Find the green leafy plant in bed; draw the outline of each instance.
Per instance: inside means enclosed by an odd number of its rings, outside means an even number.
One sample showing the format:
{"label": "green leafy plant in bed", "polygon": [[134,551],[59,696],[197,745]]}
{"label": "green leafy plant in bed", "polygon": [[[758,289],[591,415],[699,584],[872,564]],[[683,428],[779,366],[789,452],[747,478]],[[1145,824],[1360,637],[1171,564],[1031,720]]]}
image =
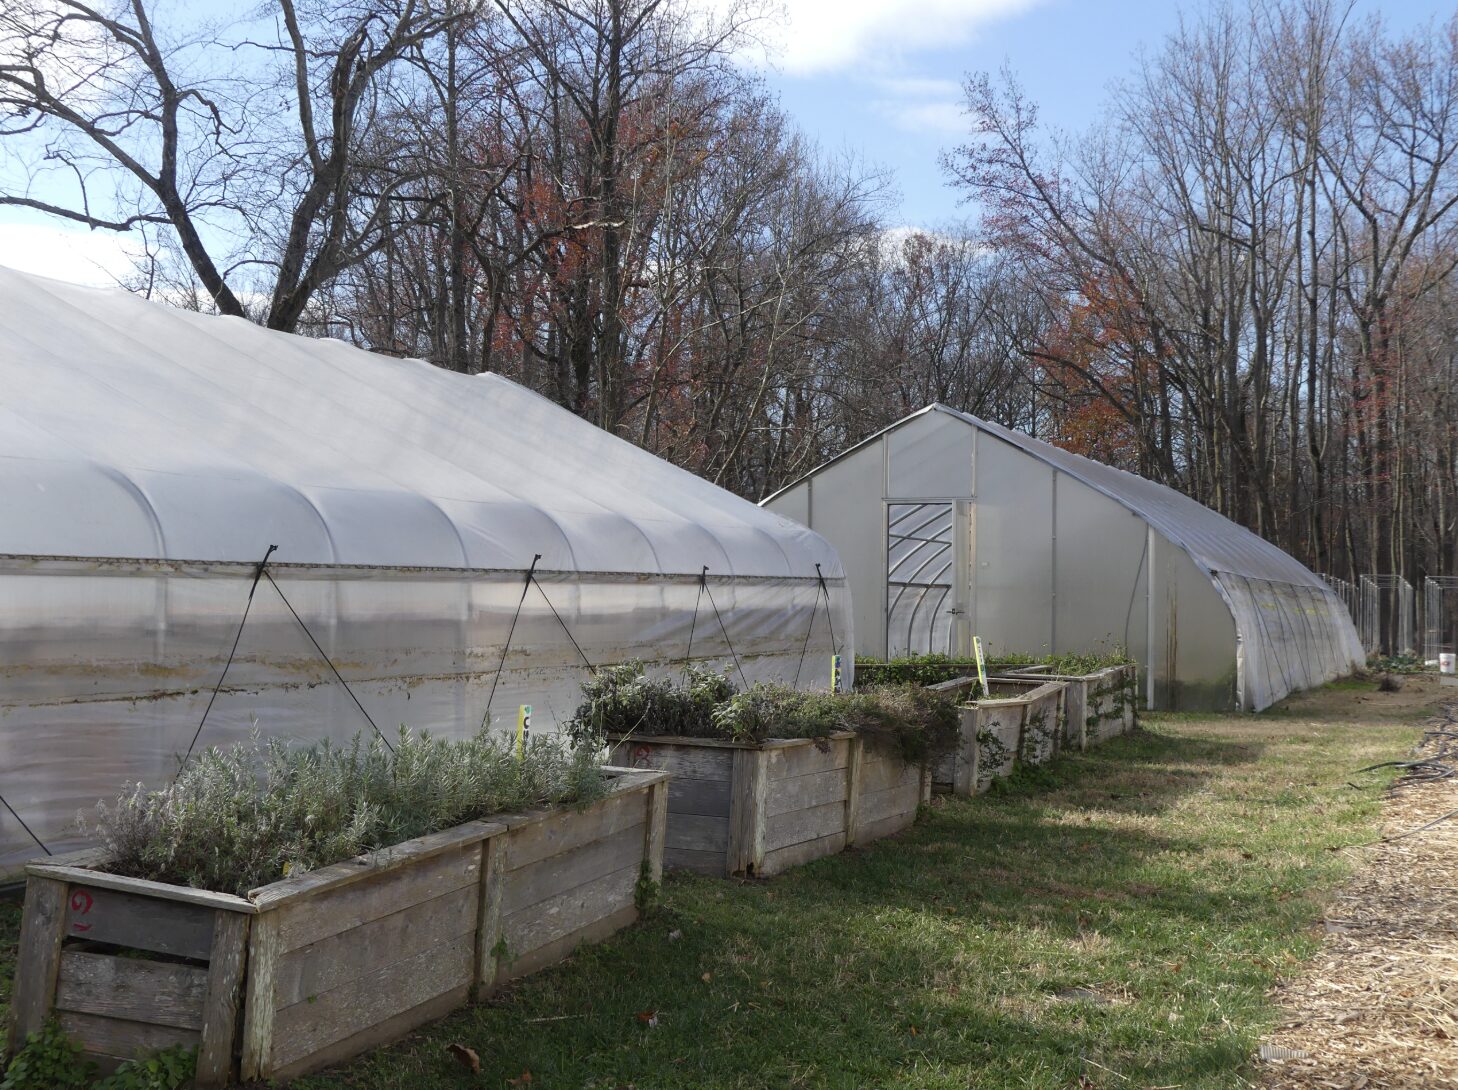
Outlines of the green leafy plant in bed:
{"label": "green leafy plant in bed", "polygon": [[799,690],[784,685],[759,683],[741,691],[724,674],[689,668],[681,679],[645,676],[643,663],[633,662],[600,670],[583,686],[584,700],[566,729],[580,748],[588,748],[610,735],[657,735],[724,739],[757,744],[770,738],[823,738],[841,731],[856,731],[875,743],[898,749],[907,762],[916,762],[953,748],[959,731],[956,700],[915,685],[885,685],[845,694]]}
{"label": "green leafy plant in bed", "polygon": [[1122,646],[1106,652],[1072,653],[1046,656],[1041,662],[1050,665],[1052,674],[1071,676],[1081,676],[1094,673],[1112,666],[1129,665],[1135,662]]}
{"label": "green leafy plant in bed", "polygon": [[108,851],[108,869],[135,877],[239,894],[270,882],[495,813],[546,805],[585,803],[603,795],[605,784],[599,751],[550,736],[534,737],[519,761],[508,738],[483,732],[465,740],[444,739],[402,728],[391,750],[378,737],[367,744],[358,736],[345,747],[321,743],[300,748],[258,737],[231,749],[210,749],[188,764],[169,788],[149,792],[140,785],[109,804],[100,803],[90,831]]}
{"label": "green leafy plant in bed", "polygon": [[121,1063],[112,1074],[98,1080],[97,1067],[68,1036],[55,1019],[48,1019],[41,1028],[29,1035],[0,1078],[0,1090],[177,1090],[192,1083],[196,1067],[196,1050],[181,1044]]}

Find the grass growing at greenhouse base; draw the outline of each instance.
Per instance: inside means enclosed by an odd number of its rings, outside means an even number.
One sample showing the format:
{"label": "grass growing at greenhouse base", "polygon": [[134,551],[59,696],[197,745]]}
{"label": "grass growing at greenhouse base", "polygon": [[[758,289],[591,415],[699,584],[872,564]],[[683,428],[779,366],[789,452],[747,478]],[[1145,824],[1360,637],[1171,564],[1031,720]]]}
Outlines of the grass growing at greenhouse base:
{"label": "grass growing at greenhouse base", "polygon": [[[1250,1074],[1253,1051],[1276,1017],[1266,992],[1315,950],[1322,898],[1351,871],[1348,847],[1372,840],[1385,781],[1368,776],[1360,790],[1346,785],[1354,769],[1404,752],[1417,738],[1414,708],[1393,709],[1396,719],[1345,694],[1326,694],[1355,713],[1346,721],[1305,718],[1299,705],[1258,717],[1149,716],[1147,730],[1016,778],[1003,790],[976,800],[939,799],[910,833],[761,883],[670,877],[654,914],[632,931],[352,1066],[298,1081],[298,1090],[505,1086],[542,1088],[966,1087],[1233,1087]],[[476,1051],[482,1070],[475,1075],[448,1050],[454,1044]]]}

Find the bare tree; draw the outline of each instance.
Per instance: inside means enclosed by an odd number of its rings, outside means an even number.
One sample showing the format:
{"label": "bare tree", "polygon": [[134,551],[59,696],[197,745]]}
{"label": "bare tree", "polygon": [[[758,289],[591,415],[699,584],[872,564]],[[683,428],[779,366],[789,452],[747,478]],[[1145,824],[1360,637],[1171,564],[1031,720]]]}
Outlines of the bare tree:
{"label": "bare tree", "polygon": [[[453,16],[412,0],[323,5],[277,0],[269,19],[237,27],[157,25],[145,0],[94,5],[75,0],[18,0],[0,12],[0,155],[24,183],[0,194],[0,205],[27,207],[107,231],[165,230],[220,313],[242,316],[256,308],[273,329],[295,330],[319,289],[412,223],[436,214],[440,195],[411,188],[421,176],[420,166],[378,142],[387,88],[405,69],[409,54],[450,24]],[[268,301],[250,308],[244,282]]]}

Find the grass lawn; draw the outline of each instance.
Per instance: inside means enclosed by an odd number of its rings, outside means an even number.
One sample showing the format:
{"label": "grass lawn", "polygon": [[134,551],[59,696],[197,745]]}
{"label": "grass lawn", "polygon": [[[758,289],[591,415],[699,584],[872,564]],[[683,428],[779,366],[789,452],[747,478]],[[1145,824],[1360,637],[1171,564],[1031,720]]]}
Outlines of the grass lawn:
{"label": "grass lawn", "polygon": [[[618,1088],[845,1087],[1223,1088],[1241,1085],[1258,1040],[1274,1018],[1266,990],[1313,951],[1323,896],[1349,872],[1352,855],[1339,849],[1372,840],[1384,781],[1369,775],[1358,790],[1346,785],[1355,768],[1398,755],[1417,739],[1413,708],[1395,723],[1346,694],[1327,692],[1364,722],[1316,721],[1297,708],[1258,717],[1148,716],[1147,731],[1034,772],[977,801],[938,800],[910,833],[761,883],[670,877],[654,915],[630,931],[402,1043],[343,1068],[296,1082],[296,1090],[434,1090],[447,1087]],[[453,1042],[476,1050],[483,1070],[474,1076],[446,1051]]]}

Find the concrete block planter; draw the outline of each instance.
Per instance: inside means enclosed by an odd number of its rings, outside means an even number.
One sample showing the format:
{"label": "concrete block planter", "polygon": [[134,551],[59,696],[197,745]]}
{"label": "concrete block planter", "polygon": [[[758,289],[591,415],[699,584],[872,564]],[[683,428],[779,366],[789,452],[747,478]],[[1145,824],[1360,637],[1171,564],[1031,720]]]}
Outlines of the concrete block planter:
{"label": "concrete block planter", "polygon": [[824,739],[771,740],[758,745],[680,736],[621,736],[609,738],[613,763],[671,771],[664,864],[709,875],[769,876],[805,862],[883,837],[912,825],[920,803],[929,797],[930,780],[920,766],[906,764],[899,755],[866,745],[861,736],[847,731]]}
{"label": "concrete block planter", "polygon": [[1136,722],[1137,700],[1137,665],[1127,664],[1106,667],[1085,675],[1055,675],[1041,672],[1034,675],[1030,667],[1027,675],[1067,683],[1065,743],[1081,749],[1132,730]]}
{"label": "concrete block planter", "polygon": [[[1024,678],[993,678],[988,681],[989,695],[961,706],[961,732],[957,748],[937,762],[932,778],[939,787],[966,797],[984,792],[995,778],[1009,776],[1018,764],[1042,764],[1057,755],[1064,730],[1066,685],[1060,680],[1032,676]],[[948,693],[975,684],[975,678],[962,678],[932,687]]]}
{"label": "concrete block planter", "polygon": [[394,1039],[507,981],[563,959],[582,943],[601,940],[637,918],[640,887],[661,875],[669,783],[665,774],[614,768],[608,796],[583,808],[548,809],[472,822],[253,890],[244,898],[112,875],[95,868],[105,860],[95,851],[30,865],[9,1040],[15,1048],[52,1013],[88,1054],[106,1063],[176,1044],[199,1047],[197,1087],[219,1087],[237,1079],[284,1080],[344,1060]]}

